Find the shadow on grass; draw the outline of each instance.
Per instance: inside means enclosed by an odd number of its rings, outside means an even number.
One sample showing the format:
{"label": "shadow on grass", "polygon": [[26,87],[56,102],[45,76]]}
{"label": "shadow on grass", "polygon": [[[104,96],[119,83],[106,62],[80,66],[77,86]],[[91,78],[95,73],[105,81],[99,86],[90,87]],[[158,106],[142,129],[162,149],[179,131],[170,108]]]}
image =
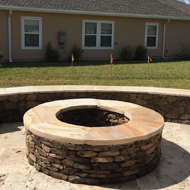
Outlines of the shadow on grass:
{"label": "shadow on grass", "polygon": [[[14,63],[1,63],[3,66],[3,68],[14,68],[19,67],[23,68],[40,67],[66,67],[71,66],[71,62],[16,62]],[[73,62],[74,66],[93,66],[104,65],[108,65],[111,63],[108,61],[82,61],[78,62]],[[125,65],[126,64],[147,64],[147,60],[133,60],[129,61],[114,61],[114,65],[121,64]],[[188,62],[188,60],[184,61],[176,59],[171,59],[163,60],[165,59],[157,60],[155,59],[149,64],[154,63],[155,64],[159,63],[176,62]]]}

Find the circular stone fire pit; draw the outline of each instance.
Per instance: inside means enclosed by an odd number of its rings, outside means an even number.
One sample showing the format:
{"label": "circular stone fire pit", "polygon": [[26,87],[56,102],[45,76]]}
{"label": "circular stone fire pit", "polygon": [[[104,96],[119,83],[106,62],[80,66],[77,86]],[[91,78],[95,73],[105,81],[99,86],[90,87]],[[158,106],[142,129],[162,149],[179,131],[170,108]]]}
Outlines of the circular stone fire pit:
{"label": "circular stone fire pit", "polygon": [[135,104],[118,101],[87,99],[72,99],[70,100],[63,100],[45,103],[35,107],[28,111],[24,116],[24,124],[27,130],[26,138],[27,152],[27,157],[30,164],[34,166],[37,170],[42,172],[55,178],[66,180],[75,183],[100,184],[125,182],[145,175],[158,166],[161,152],[160,147],[161,135],[164,125],[164,119],[160,114],[152,110]]}

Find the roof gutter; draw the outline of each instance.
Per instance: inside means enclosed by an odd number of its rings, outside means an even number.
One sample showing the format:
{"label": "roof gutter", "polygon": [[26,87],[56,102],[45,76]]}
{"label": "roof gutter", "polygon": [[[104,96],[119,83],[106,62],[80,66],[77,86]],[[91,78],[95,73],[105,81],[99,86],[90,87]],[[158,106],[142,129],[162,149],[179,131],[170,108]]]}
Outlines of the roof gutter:
{"label": "roof gutter", "polygon": [[0,5],[0,9],[5,10],[10,10],[23,11],[40,12],[58,13],[71,14],[89,15],[107,16],[122,17],[126,17],[141,18],[145,18],[160,19],[164,19],[181,20],[190,20],[190,17],[178,17],[168,16],[150,15],[135,14],[119,13],[114,13],[96,12],[85,11],[67,10],[52,9],[34,8],[23,7],[13,6],[6,6]]}
{"label": "roof gutter", "polygon": [[168,58],[164,57],[165,47],[165,36],[166,28],[166,24],[170,22],[170,19],[168,19],[168,21],[164,23],[163,36],[163,40],[162,53],[162,57],[163,59],[167,59]]}
{"label": "roof gutter", "polygon": [[8,43],[9,51],[9,62],[12,62],[11,48],[11,22],[12,10],[9,10],[8,21],[8,41],[9,45]]}

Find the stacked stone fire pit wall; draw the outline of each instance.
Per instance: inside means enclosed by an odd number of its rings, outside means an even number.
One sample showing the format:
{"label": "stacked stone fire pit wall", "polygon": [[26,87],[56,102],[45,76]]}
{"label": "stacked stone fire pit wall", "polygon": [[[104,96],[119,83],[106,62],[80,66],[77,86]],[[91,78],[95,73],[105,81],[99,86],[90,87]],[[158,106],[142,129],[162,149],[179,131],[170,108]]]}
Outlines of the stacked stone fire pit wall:
{"label": "stacked stone fire pit wall", "polygon": [[31,108],[36,106],[42,103],[57,100],[71,99],[82,98],[90,98],[110,100],[116,100],[134,103],[141,105],[145,107],[150,108],[161,114],[165,119],[165,121],[177,122],[178,123],[190,124],[190,90],[185,90],[156,88],[136,87],[117,87],[95,86],[47,86],[43,87],[37,86],[39,87],[26,87],[8,88],[4,88],[0,89],[0,123],[13,122],[22,121],[24,113]]}
{"label": "stacked stone fire pit wall", "polygon": [[28,131],[26,137],[27,155],[29,163],[34,166],[37,170],[42,172],[55,178],[66,180],[73,183],[99,184],[116,183],[120,183],[136,179],[136,177],[141,177],[154,170],[158,165],[161,153],[160,149],[161,133],[154,136],[148,139],[120,145],[110,146],[103,146],[79,145],[67,143],[61,143],[56,141],[52,141],[35,135]]}

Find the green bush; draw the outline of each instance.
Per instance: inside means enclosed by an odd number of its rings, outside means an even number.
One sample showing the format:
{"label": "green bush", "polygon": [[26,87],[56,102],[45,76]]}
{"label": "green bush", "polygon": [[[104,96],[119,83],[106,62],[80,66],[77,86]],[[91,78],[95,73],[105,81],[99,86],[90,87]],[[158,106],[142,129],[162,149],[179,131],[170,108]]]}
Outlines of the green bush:
{"label": "green bush", "polygon": [[127,60],[131,60],[132,59],[132,55],[134,51],[134,47],[133,49],[129,44],[128,46],[124,46],[122,49],[121,55],[122,59]]}
{"label": "green bush", "polygon": [[187,48],[183,45],[185,44],[181,43],[182,48],[182,52],[179,53],[179,58],[183,60],[186,60],[188,57],[187,52]]}
{"label": "green bush", "polygon": [[47,46],[46,47],[46,60],[50,62],[54,62],[58,61],[58,60],[60,56],[59,51],[56,49],[52,48],[51,42],[48,42]]}
{"label": "green bush", "polygon": [[72,53],[74,57],[74,61],[79,61],[82,56],[83,52],[83,50],[76,44],[73,45]]}
{"label": "green bush", "polygon": [[3,58],[5,54],[4,53],[0,51],[0,58]]}
{"label": "green bush", "polygon": [[136,49],[136,58],[140,60],[146,59],[147,57],[147,48],[145,46],[139,45]]}

